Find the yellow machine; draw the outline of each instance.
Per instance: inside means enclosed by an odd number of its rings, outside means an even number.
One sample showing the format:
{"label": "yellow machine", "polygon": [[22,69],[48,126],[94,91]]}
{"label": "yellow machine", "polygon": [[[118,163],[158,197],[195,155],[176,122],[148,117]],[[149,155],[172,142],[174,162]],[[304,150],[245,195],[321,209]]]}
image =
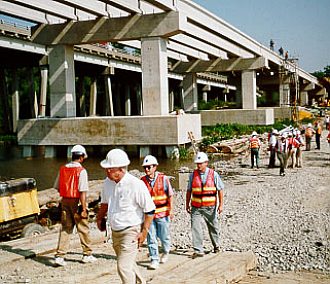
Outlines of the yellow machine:
{"label": "yellow machine", "polygon": [[36,181],[32,178],[19,178],[21,179],[16,179],[0,182],[0,236],[3,237],[8,234],[21,232],[22,236],[36,235],[44,232],[44,228],[39,224],[37,222],[38,215],[40,212],[37,195]]}

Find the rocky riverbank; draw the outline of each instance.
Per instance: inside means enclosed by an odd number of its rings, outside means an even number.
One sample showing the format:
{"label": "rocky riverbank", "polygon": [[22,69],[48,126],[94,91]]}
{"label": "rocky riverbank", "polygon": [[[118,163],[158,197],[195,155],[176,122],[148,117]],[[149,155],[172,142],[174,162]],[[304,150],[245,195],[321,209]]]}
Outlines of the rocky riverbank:
{"label": "rocky riverbank", "polygon": [[[303,151],[304,163],[303,168],[287,168],[285,177],[279,176],[279,168],[268,169],[268,156],[263,152],[261,162],[262,166],[258,169],[250,169],[249,156],[244,157],[227,163],[222,161],[218,170],[224,173],[223,178],[225,185],[225,202],[224,211],[220,218],[221,228],[222,250],[227,251],[246,251],[251,250],[258,256],[258,270],[268,272],[307,270],[318,270],[330,273],[330,252],[329,248],[330,232],[330,192],[329,188],[330,180],[330,149],[324,137],[321,150]],[[176,214],[172,226],[172,233],[173,243],[176,248],[189,248],[191,243],[190,228],[190,219],[184,208],[185,192],[178,191],[176,195]],[[207,248],[212,249],[211,243],[207,240],[205,244]]]}

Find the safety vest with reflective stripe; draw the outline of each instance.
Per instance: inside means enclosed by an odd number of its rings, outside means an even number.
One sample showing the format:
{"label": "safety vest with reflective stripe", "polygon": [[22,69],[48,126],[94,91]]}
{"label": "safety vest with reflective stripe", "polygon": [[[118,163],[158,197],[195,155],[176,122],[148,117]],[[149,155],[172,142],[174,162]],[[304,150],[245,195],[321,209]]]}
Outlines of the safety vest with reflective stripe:
{"label": "safety vest with reflective stripe", "polygon": [[259,147],[259,139],[255,137],[251,138],[250,139],[250,148],[253,149],[258,149]]}
{"label": "safety vest with reflective stripe", "polygon": [[69,167],[63,166],[60,168],[59,181],[59,192],[61,197],[70,198],[78,198],[80,197],[79,186],[79,178],[81,171],[85,169],[81,166],[77,167]]}
{"label": "safety vest with reflective stripe", "polygon": [[195,207],[214,206],[216,205],[216,195],[217,191],[215,186],[214,177],[214,171],[213,169],[209,169],[208,176],[207,176],[205,184],[203,184],[200,176],[198,170],[194,170],[193,174],[192,185],[192,196],[191,205]]}
{"label": "safety vest with reflective stripe", "polygon": [[170,215],[170,208],[168,202],[168,196],[165,191],[164,186],[164,179],[165,177],[163,173],[158,173],[157,177],[153,186],[152,188],[150,184],[148,181],[146,176],[141,177],[141,180],[143,180],[147,187],[151,196],[156,207],[154,217],[154,219],[165,217]]}

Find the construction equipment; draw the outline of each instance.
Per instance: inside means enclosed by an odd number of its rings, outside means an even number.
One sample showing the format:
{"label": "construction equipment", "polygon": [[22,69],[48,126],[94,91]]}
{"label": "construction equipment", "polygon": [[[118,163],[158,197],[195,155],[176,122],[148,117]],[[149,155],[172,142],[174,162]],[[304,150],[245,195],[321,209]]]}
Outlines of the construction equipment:
{"label": "construction equipment", "polygon": [[0,182],[0,236],[3,237],[20,233],[24,237],[34,235],[38,235],[44,232],[45,228],[38,223],[38,217],[40,210],[38,202],[36,182],[34,178],[19,178],[21,179],[16,179]]}

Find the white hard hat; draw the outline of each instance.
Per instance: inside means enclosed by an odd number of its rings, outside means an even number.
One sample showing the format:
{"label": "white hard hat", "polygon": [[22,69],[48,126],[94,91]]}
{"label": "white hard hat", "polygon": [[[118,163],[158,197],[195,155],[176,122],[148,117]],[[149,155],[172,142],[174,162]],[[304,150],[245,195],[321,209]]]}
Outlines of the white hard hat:
{"label": "white hard hat", "polygon": [[278,130],[277,129],[273,129],[272,133],[275,135],[279,134]]}
{"label": "white hard hat", "polygon": [[195,155],[194,163],[203,163],[207,161],[208,161],[208,157],[206,153],[202,152],[198,152],[196,156]]}
{"label": "white hard hat", "polygon": [[297,130],[296,133],[298,135],[302,134],[301,133],[300,130]]}
{"label": "white hard hat", "polygon": [[79,155],[80,153],[80,155],[83,154],[85,158],[89,157],[87,155],[87,153],[85,149],[82,145],[76,145],[72,147],[71,152],[72,154],[75,153]]}
{"label": "white hard hat", "polygon": [[282,137],[283,138],[287,138],[287,133],[285,132],[281,135]]}
{"label": "white hard hat", "polygon": [[104,168],[109,168],[124,167],[129,165],[130,163],[130,161],[127,155],[123,150],[119,149],[113,149],[108,152],[108,153],[105,160],[101,161],[100,165]]}
{"label": "white hard hat", "polygon": [[251,135],[252,136],[257,136],[258,135],[256,131],[253,131]]}
{"label": "white hard hat", "polygon": [[142,166],[144,167],[145,166],[154,165],[158,165],[158,161],[157,160],[154,156],[150,155],[148,155],[144,158]]}

